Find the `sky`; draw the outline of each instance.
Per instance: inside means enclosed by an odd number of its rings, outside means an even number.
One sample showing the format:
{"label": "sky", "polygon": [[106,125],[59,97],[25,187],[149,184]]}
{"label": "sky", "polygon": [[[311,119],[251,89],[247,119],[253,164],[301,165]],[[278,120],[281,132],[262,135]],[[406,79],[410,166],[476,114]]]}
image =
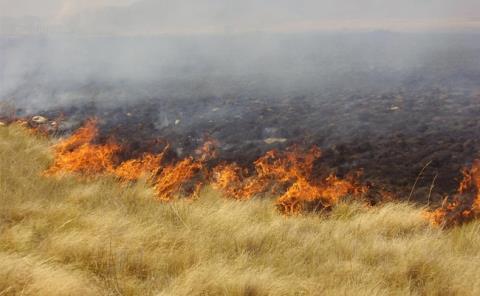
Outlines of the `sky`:
{"label": "sky", "polygon": [[396,30],[401,31],[460,30],[480,27],[480,0],[474,0],[40,0],[0,0],[0,32],[7,33],[16,31],[28,33],[34,27],[41,27],[40,31],[88,34],[138,35],[210,33],[263,31],[280,31],[351,30]]}

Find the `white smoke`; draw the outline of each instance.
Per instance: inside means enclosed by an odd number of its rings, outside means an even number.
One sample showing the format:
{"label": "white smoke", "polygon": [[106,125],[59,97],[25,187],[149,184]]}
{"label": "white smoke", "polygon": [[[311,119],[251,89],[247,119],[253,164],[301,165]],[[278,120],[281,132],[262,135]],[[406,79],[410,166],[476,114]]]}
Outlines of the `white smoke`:
{"label": "white smoke", "polygon": [[[15,0],[0,0],[0,100],[12,100],[37,107],[87,101],[122,102],[148,98],[202,96],[223,96],[231,94],[275,96],[315,95],[333,87],[355,88],[360,86],[397,85],[413,71],[433,65],[439,56],[451,55],[452,48],[461,52],[465,47],[470,52],[478,47],[475,36],[465,36],[453,42],[450,35],[429,34],[433,31],[476,31],[477,17],[480,13],[480,2],[472,0],[407,0],[403,1],[369,0],[167,0]],[[478,61],[466,59],[465,66],[477,69]],[[384,32],[389,31],[414,31],[409,35]],[[370,32],[377,30],[381,32],[367,34],[358,32]]]}

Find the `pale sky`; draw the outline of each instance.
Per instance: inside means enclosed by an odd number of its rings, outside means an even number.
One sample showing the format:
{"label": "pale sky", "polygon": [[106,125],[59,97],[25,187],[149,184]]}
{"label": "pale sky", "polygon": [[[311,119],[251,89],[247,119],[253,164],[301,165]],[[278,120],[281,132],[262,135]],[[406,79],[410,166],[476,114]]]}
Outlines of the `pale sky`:
{"label": "pale sky", "polygon": [[53,17],[63,12],[78,13],[86,9],[96,9],[111,6],[120,6],[129,5],[139,0],[0,0],[0,15],[5,16],[30,16]]}
{"label": "pale sky", "polygon": [[0,0],[0,20],[9,20],[2,23],[4,27],[2,31],[6,31],[25,22],[27,16],[37,17],[41,25],[53,30],[67,31],[74,33],[103,34],[135,34],[229,32],[256,31],[296,31],[341,29],[354,30],[386,29],[391,30],[439,30],[480,28],[480,0]]}

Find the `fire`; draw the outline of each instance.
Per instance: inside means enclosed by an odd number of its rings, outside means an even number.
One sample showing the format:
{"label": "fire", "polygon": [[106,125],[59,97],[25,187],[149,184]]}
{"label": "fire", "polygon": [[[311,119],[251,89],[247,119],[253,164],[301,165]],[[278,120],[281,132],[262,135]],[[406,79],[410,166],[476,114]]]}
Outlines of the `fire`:
{"label": "fire", "polygon": [[424,213],[425,217],[435,224],[438,225],[449,226],[458,225],[480,217],[480,160],[475,160],[471,168],[462,172],[463,178],[459,185],[458,192],[452,199],[452,201],[448,201],[448,197],[446,197],[441,207],[433,211],[427,211]]}
{"label": "fire", "polygon": [[46,175],[54,175],[63,172],[71,172],[89,176],[99,174],[106,174],[116,176],[121,180],[127,182],[135,181],[146,176],[153,184],[159,200],[169,200],[179,195],[194,196],[200,189],[203,183],[194,179],[201,179],[199,171],[204,167],[203,163],[215,156],[215,143],[209,140],[200,148],[199,161],[190,157],[166,166],[163,165],[168,146],[159,154],[145,154],[139,158],[127,160],[116,164],[116,157],[121,148],[113,142],[105,144],[93,144],[98,132],[96,120],[90,120],[70,136],[54,146],[55,158],[51,167],[46,171]]}
{"label": "fire", "polygon": [[[111,140],[103,144],[95,143],[98,133],[97,120],[90,120],[69,137],[54,145],[54,162],[44,174],[53,175],[63,172],[70,172],[88,176],[103,174],[112,175],[125,182],[133,182],[145,176],[152,183],[158,199],[162,201],[169,201],[180,196],[193,198],[197,196],[201,188],[208,183],[222,192],[226,197],[242,200],[265,194],[279,195],[276,204],[280,211],[287,214],[298,213],[313,205],[317,209],[329,209],[346,196],[361,197],[368,191],[367,187],[357,183],[358,175],[348,175],[344,179],[332,174],[321,177],[314,173],[314,164],[321,158],[322,152],[316,147],[307,150],[294,146],[282,152],[272,149],[253,163],[253,169],[243,168],[235,163],[223,163],[210,170],[209,165],[210,161],[216,158],[218,153],[217,148],[218,144],[215,140],[206,138],[202,146],[195,151],[195,155],[173,162],[166,162],[165,156],[168,151],[169,145],[160,154],[145,154],[138,158],[119,161],[120,146]],[[469,170],[465,170],[456,195],[445,199],[441,207],[433,211],[425,211],[425,217],[436,224],[448,226],[460,224],[480,217],[480,160],[476,160]],[[389,192],[381,190],[382,200],[388,201],[394,198]]]}
{"label": "fire", "polygon": [[107,171],[112,171],[114,166],[113,162],[115,154],[121,148],[113,142],[101,145],[94,144],[92,143],[98,132],[95,120],[89,120],[85,125],[77,130],[74,134],[55,145],[54,150],[55,157],[52,166],[46,172],[47,175],[54,175],[63,172],[70,172],[88,175],[101,173]]}
{"label": "fire", "polygon": [[161,173],[158,177],[154,188],[158,198],[163,201],[168,201],[177,196],[184,195],[182,196],[196,197],[203,184],[200,180],[195,180],[195,177],[200,178],[199,174],[203,166],[201,162],[197,162],[193,158],[189,157],[167,167],[163,169]]}
{"label": "fire", "polygon": [[223,191],[227,196],[239,199],[246,199],[265,192],[269,191],[273,194],[281,194],[277,201],[277,205],[282,212],[293,214],[301,211],[306,203],[317,202],[324,208],[328,208],[335,204],[343,197],[347,195],[358,195],[364,192],[365,188],[356,185],[353,178],[343,180],[331,175],[322,180],[314,180],[312,172],[315,161],[321,157],[321,152],[316,146],[305,152],[297,147],[293,147],[282,153],[274,150],[268,152],[255,162],[255,174],[249,177],[244,177],[244,171],[235,164],[221,165],[214,170],[215,181],[213,185]]}
{"label": "fire", "polygon": [[143,155],[141,158],[128,160],[122,163],[117,167],[112,170],[113,174],[118,177],[122,180],[128,182],[135,181],[145,176],[149,180],[158,174],[161,169],[161,164],[164,158],[167,147],[162,153],[156,155],[148,153]]}
{"label": "fire", "polygon": [[224,163],[209,170],[207,163],[216,157],[218,144],[215,140],[207,138],[202,146],[195,151],[195,157],[188,157],[178,161],[165,164],[165,155],[169,148],[168,145],[160,154],[145,154],[138,158],[118,162],[118,152],[122,149],[112,141],[105,144],[95,144],[98,131],[95,120],[90,120],[69,137],[54,145],[55,159],[51,167],[46,171],[47,176],[63,172],[71,172],[89,176],[99,174],[113,175],[125,182],[133,182],[145,176],[153,184],[158,200],[169,201],[179,196],[196,197],[201,188],[209,181],[216,188],[222,191],[226,197],[244,200],[262,194],[270,193],[280,196],[276,203],[281,212],[290,214],[297,213],[303,210],[306,204],[313,203],[322,208],[329,208],[337,203],[343,197],[349,195],[359,196],[367,189],[356,184],[355,177],[339,178],[332,174],[324,178],[315,178],[313,172],[314,164],[321,156],[321,151],[316,147],[306,150],[294,146],[283,152],[271,150],[254,162],[254,170],[250,172],[234,163]]}
{"label": "fire", "polygon": [[266,192],[270,183],[263,178],[261,178],[256,174],[251,175],[247,170],[242,168],[235,163],[231,163],[229,164],[221,164],[213,169],[213,174],[212,186],[222,192],[226,197],[241,200],[245,200]]}
{"label": "fire", "polygon": [[221,190],[225,195],[231,198],[240,199],[247,199],[251,196],[246,189],[245,183],[245,179],[243,175],[243,170],[235,162],[230,164],[222,164],[218,166],[213,169],[213,179],[212,186],[217,189]]}
{"label": "fire", "polygon": [[209,161],[217,156],[217,149],[218,144],[214,139],[206,138],[203,145],[194,152],[199,156],[197,160],[192,157],[188,157],[178,162],[165,167],[161,172],[156,180],[154,189],[157,194],[158,200],[167,201],[171,200],[177,196],[184,196],[192,198],[197,196],[209,175],[206,169],[205,162]]}
{"label": "fire", "polygon": [[294,213],[300,212],[303,208],[305,203],[313,202],[317,204],[316,209],[328,209],[339,202],[341,198],[350,195],[359,196],[365,192],[366,188],[356,185],[353,180],[344,179],[338,179],[335,175],[331,175],[318,183],[313,183],[308,181],[303,177],[298,179],[277,202],[278,206],[285,212]]}

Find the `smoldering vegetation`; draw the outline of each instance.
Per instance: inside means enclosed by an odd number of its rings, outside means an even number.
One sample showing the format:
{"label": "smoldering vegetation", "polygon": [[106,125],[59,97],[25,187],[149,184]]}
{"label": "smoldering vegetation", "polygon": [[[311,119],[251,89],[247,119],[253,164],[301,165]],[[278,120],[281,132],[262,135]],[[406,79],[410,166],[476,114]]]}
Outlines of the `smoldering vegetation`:
{"label": "smoldering vegetation", "polygon": [[219,141],[220,160],[231,160],[247,164],[268,150],[296,144],[320,146],[324,152],[320,164],[341,175],[353,170],[363,169],[367,182],[385,185],[399,192],[408,192],[421,169],[428,164],[418,183],[414,198],[423,199],[435,178],[436,182],[432,200],[440,200],[444,194],[455,190],[460,177],[460,170],[474,159],[480,147],[477,115],[480,110],[480,90],[477,83],[480,78],[479,42],[476,34],[433,34],[380,32],[328,34],[327,33],[273,34],[260,33],[208,36],[120,37],[1,37],[1,95],[3,117],[43,115],[49,118],[64,117],[58,134],[68,133],[90,117],[99,117],[103,139],[113,136],[135,154],[156,149],[153,140],[159,138],[170,141],[178,156],[191,154],[207,135]]}

